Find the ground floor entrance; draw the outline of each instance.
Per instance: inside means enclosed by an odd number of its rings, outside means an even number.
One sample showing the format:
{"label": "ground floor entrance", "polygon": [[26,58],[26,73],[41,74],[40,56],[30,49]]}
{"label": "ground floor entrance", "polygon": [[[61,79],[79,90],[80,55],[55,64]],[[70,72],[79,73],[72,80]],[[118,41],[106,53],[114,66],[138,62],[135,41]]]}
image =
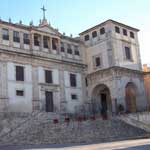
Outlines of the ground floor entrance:
{"label": "ground floor entrance", "polygon": [[53,100],[53,92],[47,91],[45,93],[45,97],[46,101],[45,106],[46,112],[53,112],[54,111]]}

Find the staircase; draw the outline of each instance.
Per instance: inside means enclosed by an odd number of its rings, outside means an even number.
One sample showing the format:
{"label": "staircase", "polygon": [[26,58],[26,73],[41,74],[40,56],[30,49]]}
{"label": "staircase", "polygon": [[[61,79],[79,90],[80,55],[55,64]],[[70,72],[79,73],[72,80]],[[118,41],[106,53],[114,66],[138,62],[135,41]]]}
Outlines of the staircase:
{"label": "staircase", "polygon": [[58,115],[57,117],[57,114],[37,113],[37,114],[32,115],[26,119],[26,121],[17,127],[13,130],[2,137],[0,137],[0,145],[15,145],[46,144],[55,144],[76,143],[88,143],[105,142],[121,140],[136,138],[140,136],[144,136],[148,133],[147,132],[141,129],[132,126],[127,124],[119,119],[115,118],[114,118],[110,120],[100,120],[102,119],[83,121],[84,122],[71,121],[69,124],[62,121],[56,124],[54,124],[52,118],[61,117]]}

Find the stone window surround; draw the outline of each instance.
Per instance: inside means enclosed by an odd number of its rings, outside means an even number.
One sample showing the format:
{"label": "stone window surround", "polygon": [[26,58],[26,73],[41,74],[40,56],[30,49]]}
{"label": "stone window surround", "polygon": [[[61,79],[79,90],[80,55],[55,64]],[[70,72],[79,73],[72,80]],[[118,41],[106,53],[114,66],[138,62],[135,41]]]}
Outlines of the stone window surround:
{"label": "stone window surround", "polygon": [[[14,64],[14,71],[15,69],[14,74],[15,80],[17,83],[20,82],[21,82],[21,83],[26,81],[26,72],[25,74],[26,68],[25,70],[26,66],[22,64]],[[24,81],[17,81],[16,78],[16,66],[20,66],[24,68]]]}
{"label": "stone window surround", "polygon": [[[102,54],[100,53],[98,54],[93,56],[93,68],[96,69],[104,67],[103,66]],[[100,66],[96,66],[96,62],[95,61],[98,56],[100,59],[100,63],[101,65]]]}
{"label": "stone window surround", "polygon": [[[133,62],[134,60],[133,59],[133,55],[131,45],[127,43],[126,43],[124,44],[123,45],[123,50],[124,60],[126,61]],[[126,56],[125,47],[129,47],[130,51],[131,59],[127,59]]]}
{"label": "stone window surround", "polygon": [[[14,91],[16,97],[25,98],[26,94],[26,93],[24,88],[15,88]],[[17,89],[19,91],[23,91],[23,96],[21,96],[17,95],[16,91],[17,93]]]}
{"label": "stone window surround", "polygon": [[[71,93],[70,97],[71,96],[71,100],[78,100],[78,94],[77,93]],[[75,96],[75,97],[74,96]],[[74,98],[73,97],[74,97]]]}

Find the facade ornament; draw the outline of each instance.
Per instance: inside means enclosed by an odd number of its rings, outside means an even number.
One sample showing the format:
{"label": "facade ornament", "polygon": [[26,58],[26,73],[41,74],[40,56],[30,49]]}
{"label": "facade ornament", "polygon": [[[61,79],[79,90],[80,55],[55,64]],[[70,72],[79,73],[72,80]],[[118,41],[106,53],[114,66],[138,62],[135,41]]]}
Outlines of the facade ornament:
{"label": "facade ornament", "polygon": [[9,18],[9,23],[11,23],[11,18]]}
{"label": "facade ornament", "polygon": [[19,24],[22,24],[22,20],[21,21],[20,19]]}

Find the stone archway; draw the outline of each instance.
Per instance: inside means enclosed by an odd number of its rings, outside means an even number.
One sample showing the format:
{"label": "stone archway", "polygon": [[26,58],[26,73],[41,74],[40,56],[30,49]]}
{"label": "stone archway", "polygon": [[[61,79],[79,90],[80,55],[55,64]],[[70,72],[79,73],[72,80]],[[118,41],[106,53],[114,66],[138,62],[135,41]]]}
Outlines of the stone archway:
{"label": "stone archway", "polygon": [[125,97],[126,107],[126,111],[130,113],[136,112],[136,102],[137,90],[135,84],[131,82],[128,82],[125,88]]}
{"label": "stone archway", "polygon": [[96,106],[95,107],[96,110],[100,112],[103,111],[111,113],[112,111],[111,96],[109,88],[105,85],[104,84],[100,84],[98,85],[93,88],[92,95],[92,99],[94,102]]}

